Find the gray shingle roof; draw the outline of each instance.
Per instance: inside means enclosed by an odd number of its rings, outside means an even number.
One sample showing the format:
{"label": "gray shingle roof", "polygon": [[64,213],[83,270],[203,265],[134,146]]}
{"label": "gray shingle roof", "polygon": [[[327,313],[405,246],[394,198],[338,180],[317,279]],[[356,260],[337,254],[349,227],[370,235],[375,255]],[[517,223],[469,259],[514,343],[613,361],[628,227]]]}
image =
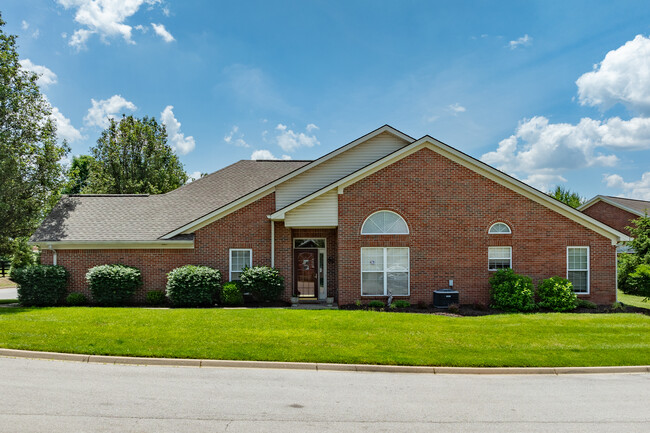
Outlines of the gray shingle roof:
{"label": "gray shingle roof", "polygon": [[157,195],[78,195],[64,196],[29,240],[35,242],[62,241],[153,241],[170,232],[232,202],[309,163],[309,161],[261,161],[243,160],[168,193]]}
{"label": "gray shingle roof", "polygon": [[623,206],[636,211],[642,214],[646,213],[650,214],[650,201],[648,201],[633,199],[623,198],[619,197],[605,196],[606,198]]}

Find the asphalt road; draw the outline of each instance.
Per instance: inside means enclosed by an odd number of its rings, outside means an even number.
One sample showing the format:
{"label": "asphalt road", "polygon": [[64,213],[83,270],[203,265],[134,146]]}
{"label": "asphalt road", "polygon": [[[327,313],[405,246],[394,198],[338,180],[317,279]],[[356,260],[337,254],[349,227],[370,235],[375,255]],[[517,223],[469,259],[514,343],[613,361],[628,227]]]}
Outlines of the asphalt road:
{"label": "asphalt road", "polygon": [[367,432],[421,431],[468,432],[650,432],[650,374],[538,375],[449,375],[253,369],[134,366],[91,364],[72,362],[0,358],[0,432],[255,432],[259,431],[304,432],[352,431]]}

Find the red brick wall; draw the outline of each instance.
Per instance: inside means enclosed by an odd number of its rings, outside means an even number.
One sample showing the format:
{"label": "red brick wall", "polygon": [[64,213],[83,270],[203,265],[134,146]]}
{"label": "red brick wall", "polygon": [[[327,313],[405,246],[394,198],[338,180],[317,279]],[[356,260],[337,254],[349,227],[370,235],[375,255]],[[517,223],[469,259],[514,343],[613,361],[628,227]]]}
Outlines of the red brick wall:
{"label": "red brick wall", "polygon": [[632,225],[631,221],[636,219],[639,217],[632,213],[602,201],[599,201],[583,211],[587,215],[619,231],[628,235],[631,233],[625,228]]}
{"label": "red brick wall", "polygon": [[[555,275],[566,277],[566,246],[590,246],[591,284],[590,295],[580,296],[600,304],[615,302],[615,248],[608,239],[428,149],[423,149],[346,188],[343,195],[339,195],[338,264],[338,304],[349,304],[358,299],[366,301],[374,298],[360,296],[360,247],[406,246],[410,248],[410,301],[431,303],[433,290],[447,287],[449,278],[454,280],[454,288],[460,291],[460,303],[489,302],[488,246],[505,245],[512,246],[513,267],[516,272],[532,277],[534,282]],[[404,217],[410,228],[410,235],[360,235],[361,225],[370,214],[381,209],[393,210]],[[495,221],[505,221],[512,229],[511,235],[488,235],[488,229]]]}

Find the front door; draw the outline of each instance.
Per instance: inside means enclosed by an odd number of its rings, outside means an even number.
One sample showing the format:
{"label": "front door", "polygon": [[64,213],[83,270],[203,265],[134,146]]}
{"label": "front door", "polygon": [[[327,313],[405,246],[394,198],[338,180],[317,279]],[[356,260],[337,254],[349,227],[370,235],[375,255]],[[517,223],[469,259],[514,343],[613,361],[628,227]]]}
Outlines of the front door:
{"label": "front door", "polygon": [[296,295],[302,297],[317,297],[318,291],[318,249],[298,249],[294,251],[294,276],[295,286],[294,290]]}

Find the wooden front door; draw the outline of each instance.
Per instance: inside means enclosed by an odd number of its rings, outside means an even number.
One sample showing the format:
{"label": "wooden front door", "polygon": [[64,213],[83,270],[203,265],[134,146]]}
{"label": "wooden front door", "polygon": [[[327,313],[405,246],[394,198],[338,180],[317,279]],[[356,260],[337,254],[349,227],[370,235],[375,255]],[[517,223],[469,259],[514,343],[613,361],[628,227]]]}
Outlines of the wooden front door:
{"label": "wooden front door", "polygon": [[318,291],[318,249],[298,249],[294,251],[294,278],[295,284],[294,291],[296,296],[307,297],[317,297]]}

